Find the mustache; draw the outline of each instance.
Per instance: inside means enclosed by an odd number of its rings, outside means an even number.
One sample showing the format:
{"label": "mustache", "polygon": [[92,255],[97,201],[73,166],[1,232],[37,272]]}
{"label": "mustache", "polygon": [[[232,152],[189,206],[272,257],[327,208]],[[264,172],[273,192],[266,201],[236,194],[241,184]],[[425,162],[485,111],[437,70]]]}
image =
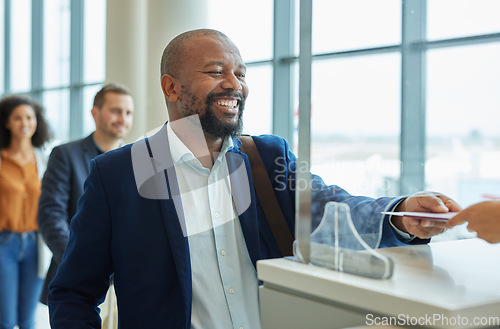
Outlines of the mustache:
{"label": "mustache", "polygon": [[237,98],[241,101],[244,101],[244,97],[242,93],[238,91],[225,91],[227,92],[216,93],[212,93],[207,96],[207,100],[212,100],[216,98],[223,97],[230,97]]}

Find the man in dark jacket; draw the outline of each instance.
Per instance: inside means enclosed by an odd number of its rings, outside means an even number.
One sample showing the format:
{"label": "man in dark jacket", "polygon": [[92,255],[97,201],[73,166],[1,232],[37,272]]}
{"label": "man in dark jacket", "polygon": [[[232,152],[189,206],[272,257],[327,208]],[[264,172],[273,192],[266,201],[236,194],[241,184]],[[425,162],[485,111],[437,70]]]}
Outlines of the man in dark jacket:
{"label": "man in dark jacket", "polygon": [[45,281],[40,301],[46,305],[48,292],[48,285],[55,275],[57,268],[61,261],[69,236],[69,224],[76,211],[77,202],[83,191],[84,182],[89,173],[89,165],[91,160],[98,155],[121,146],[122,140],[130,130],[133,118],[132,116],[134,107],[131,94],[125,87],[117,84],[107,84],[95,95],[92,112],[96,127],[95,131],[87,137],[80,140],[74,141],[55,147],[51,153],[42,183],[42,191],[39,203],[38,221],[39,229],[45,241],[52,252],[53,256]]}
{"label": "man in dark jacket", "polygon": [[[113,273],[118,302],[119,327],[123,329],[152,328],[216,329],[223,328],[260,328],[256,261],[263,259],[282,257],[259,200],[255,194],[248,156],[240,147],[241,118],[248,90],[245,80],[246,68],[237,48],[228,37],[218,31],[203,29],[186,32],[174,38],[164,50],[161,68],[161,84],[169,112],[169,122],[154,136],[97,157],[91,161],[91,170],[71,226],[71,235],[59,271],[51,283],[48,301],[52,329],[100,328],[101,322],[98,306],[103,300],[109,285],[109,278]],[[337,186],[327,186],[315,175],[312,188],[319,202],[335,201],[348,203],[357,221],[375,221],[383,224],[381,246],[393,246],[421,241],[444,231],[444,224],[434,224],[405,217],[390,217],[380,214],[385,210],[440,212],[457,211],[459,207],[450,199],[440,194],[418,194],[407,197],[374,199],[353,196]],[[253,136],[285,221],[285,230],[295,231],[295,158],[286,141],[277,135]]]}

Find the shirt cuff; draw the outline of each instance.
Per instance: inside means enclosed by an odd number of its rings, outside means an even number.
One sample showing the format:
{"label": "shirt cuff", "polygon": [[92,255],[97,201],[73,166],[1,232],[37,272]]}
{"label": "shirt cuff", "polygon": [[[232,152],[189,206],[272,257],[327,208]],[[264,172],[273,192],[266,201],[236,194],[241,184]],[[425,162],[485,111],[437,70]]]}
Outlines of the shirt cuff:
{"label": "shirt cuff", "polygon": [[[409,243],[416,238],[416,236],[402,231],[397,228],[393,223],[392,220],[393,215],[389,215],[389,222],[392,228],[396,234],[399,240],[404,243]],[[399,204],[405,200],[407,198],[403,198],[400,200],[392,206],[390,211],[395,211],[395,210]]]}

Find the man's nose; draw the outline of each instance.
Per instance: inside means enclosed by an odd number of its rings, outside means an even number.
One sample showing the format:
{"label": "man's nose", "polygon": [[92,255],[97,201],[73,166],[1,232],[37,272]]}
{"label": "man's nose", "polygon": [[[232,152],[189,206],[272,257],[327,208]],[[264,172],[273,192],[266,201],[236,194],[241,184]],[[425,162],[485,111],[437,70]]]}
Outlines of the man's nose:
{"label": "man's nose", "polygon": [[244,87],[242,85],[243,83],[233,74],[235,73],[228,73],[224,78],[223,85],[221,86],[225,89],[240,90]]}
{"label": "man's nose", "polygon": [[121,111],[119,115],[118,116],[118,120],[121,124],[122,123],[126,121],[127,114],[126,111]]}

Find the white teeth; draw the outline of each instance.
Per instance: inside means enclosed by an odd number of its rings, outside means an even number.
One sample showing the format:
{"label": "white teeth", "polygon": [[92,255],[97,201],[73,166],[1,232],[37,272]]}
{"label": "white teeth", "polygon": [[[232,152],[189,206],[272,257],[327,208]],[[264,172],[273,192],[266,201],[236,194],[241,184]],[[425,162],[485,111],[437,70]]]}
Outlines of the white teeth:
{"label": "white teeth", "polygon": [[228,108],[233,108],[237,106],[237,100],[233,100],[229,101],[230,100],[226,100],[222,101],[218,101],[217,104],[221,106],[230,107]]}

